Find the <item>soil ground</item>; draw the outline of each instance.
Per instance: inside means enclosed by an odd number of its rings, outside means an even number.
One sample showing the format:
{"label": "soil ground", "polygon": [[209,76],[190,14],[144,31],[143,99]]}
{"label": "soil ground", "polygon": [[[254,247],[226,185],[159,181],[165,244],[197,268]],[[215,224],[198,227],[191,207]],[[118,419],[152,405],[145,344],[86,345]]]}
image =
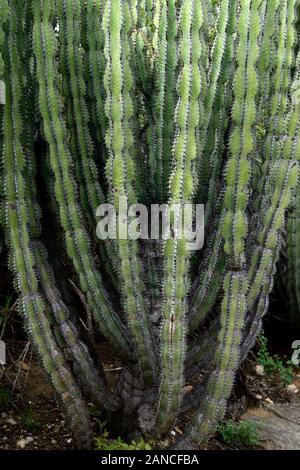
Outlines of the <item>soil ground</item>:
{"label": "soil ground", "polygon": [[[40,365],[29,343],[11,341],[6,344],[8,355],[6,367],[0,366],[0,450],[42,449],[47,450],[69,450],[73,448],[73,441],[61,407],[56,398],[55,391],[49,383],[46,373]],[[104,360],[105,367],[109,384],[114,382],[114,377],[120,368],[120,364],[118,360],[110,356],[109,349],[103,345],[101,356]],[[92,424],[95,430],[95,437],[97,434],[98,422],[96,416]]]}
{"label": "soil ground", "polygon": [[[0,366],[0,450],[40,449],[47,450],[61,450],[73,448],[73,441],[61,408],[56,399],[53,389],[49,384],[45,373],[38,363],[30,344],[23,341],[12,341],[7,345],[8,355],[6,367]],[[256,358],[252,353],[243,366],[241,373],[243,386],[237,386],[229,404],[226,418],[237,419],[247,411],[255,409],[264,412],[264,405],[280,403],[289,403],[294,393],[287,389],[276,374],[271,376],[258,374]],[[101,348],[101,356],[104,360],[104,365],[109,382],[113,382],[121,367],[120,362],[111,356],[109,348],[104,344]],[[242,448],[238,446],[227,446],[216,434],[204,448],[224,450]],[[180,421],[168,438],[159,444],[162,448],[166,447],[182,433],[185,423]],[[294,370],[293,382],[300,395],[300,370]],[[99,422],[95,416],[93,424],[95,436],[100,434]]]}

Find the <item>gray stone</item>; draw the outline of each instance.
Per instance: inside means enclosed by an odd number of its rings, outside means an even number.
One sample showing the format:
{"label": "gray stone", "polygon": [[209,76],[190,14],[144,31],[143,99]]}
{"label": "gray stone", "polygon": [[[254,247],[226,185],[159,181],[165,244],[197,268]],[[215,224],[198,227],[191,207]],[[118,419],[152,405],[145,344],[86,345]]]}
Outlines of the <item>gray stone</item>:
{"label": "gray stone", "polygon": [[242,419],[253,422],[257,425],[257,430],[260,440],[259,444],[263,449],[270,450],[300,450],[300,399],[297,397],[289,403],[280,404],[276,403],[272,404],[264,403],[262,407],[248,410]]}

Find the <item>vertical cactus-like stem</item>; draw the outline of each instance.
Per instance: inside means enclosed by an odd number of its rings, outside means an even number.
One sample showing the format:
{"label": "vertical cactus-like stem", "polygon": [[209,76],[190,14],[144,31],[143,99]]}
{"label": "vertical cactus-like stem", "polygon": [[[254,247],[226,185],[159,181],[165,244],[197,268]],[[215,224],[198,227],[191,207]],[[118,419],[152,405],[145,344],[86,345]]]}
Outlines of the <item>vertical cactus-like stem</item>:
{"label": "vertical cactus-like stem", "polygon": [[104,197],[98,181],[98,172],[93,158],[94,152],[94,148],[89,129],[89,115],[86,102],[86,96],[87,92],[84,80],[84,69],[82,53],[80,49],[81,45],[81,26],[80,28],[82,3],[83,2],[67,0],[57,0],[58,10],[58,20],[61,28],[64,32],[62,39],[66,43],[64,47],[66,55],[67,78],[69,85],[73,108],[73,115],[78,151],[80,162],[80,166],[85,184],[84,188],[87,193],[92,220],[95,220],[96,211],[99,204],[104,202]]}
{"label": "vertical cactus-like stem", "polygon": [[267,0],[265,19],[261,43],[260,46],[260,52],[258,62],[259,89],[260,103],[258,107],[258,114],[262,113],[262,106],[267,104],[268,98],[269,100],[271,75],[271,64],[274,60],[274,55],[276,52],[274,49],[274,36],[276,29],[276,17],[280,2],[280,0]]}
{"label": "vertical cactus-like stem", "polygon": [[71,427],[77,440],[78,445],[85,447],[89,445],[89,428],[87,410],[83,402],[80,390],[74,378],[66,360],[53,335],[48,319],[45,314],[46,308],[45,299],[39,289],[39,283],[35,270],[35,258],[31,246],[29,227],[31,226],[30,214],[27,208],[27,196],[25,174],[25,160],[22,148],[22,137],[24,129],[21,116],[22,86],[22,79],[19,55],[16,45],[18,28],[21,21],[17,14],[18,10],[16,2],[10,2],[11,6],[6,50],[7,84],[4,129],[4,155],[6,212],[8,227],[8,236],[12,252],[12,259],[18,287],[21,293],[20,303],[31,335],[43,362],[44,366],[66,409],[71,422]]}
{"label": "vertical cactus-like stem", "polygon": [[[210,67],[208,71],[207,88],[203,104],[203,121],[199,130],[200,136],[200,143],[202,147],[201,152],[201,156],[198,163],[199,173],[199,201],[204,202],[207,190],[206,185],[209,176],[210,158],[210,150],[205,148],[215,141],[213,135],[214,125],[214,121],[217,115],[214,109],[214,105],[217,96],[218,100],[221,95],[217,95],[218,84],[220,80],[220,75],[222,75],[222,71],[221,67],[226,49],[228,39],[231,40],[231,31],[227,28],[229,17],[229,7],[231,10],[231,17],[236,17],[236,1],[221,0],[220,11],[217,23],[217,33],[211,55]],[[224,74],[227,63],[225,62],[223,69]],[[222,158],[219,156],[214,156],[217,158]]]}
{"label": "vertical cactus-like stem", "polygon": [[[232,90],[229,77],[233,77],[233,69],[232,62],[234,55],[234,35],[236,27],[237,7],[237,1],[232,1],[229,6],[225,49],[222,59],[221,69],[214,100],[206,98],[206,102],[214,101],[212,113],[207,130],[206,142],[203,152],[203,161],[207,163],[208,174],[203,180],[203,187],[198,186],[201,193],[198,200],[202,201],[206,197],[204,189],[208,182],[207,202],[205,206],[205,227],[212,226],[211,235],[207,244],[199,269],[200,274],[196,282],[196,287],[193,291],[189,319],[189,329],[195,330],[211,310],[214,305],[221,287],[225,270],[225,256],[222,252],[222,235],[221,228],[224,220],[223,201],[223,194],[218,194],[221,189],[221,171],[224,164],[222,157],[225,145],[225,133],[227,129],[229,120],[228,116],[232,100]],[[221,36],[218,41],[222,45]],[[221,14],[219,20],[222,26]],[[200,179],[205,176],[200,173]],[[200,166],[204,173],[204,166]],[[211,219],[214,214],[214,220]],[[213,75],[217,74],[216,70]],[[216,76],[214,82],[216,83]]]}
{"label": "vertical cactus-like stem", "polygon": [[[235,35],[238,11],[236,0],[230,2],[226,35],[226,45],[222,60],[220,76],[218,81],[218,85],[211,118],[208,126],[206,130],[205,146],[202,157],[204,162],[208,167],[208,187],[207,196],[203,191],[199,201],[206,201],[205,214],[205,225],[208,226],[213,215],[217,213],[218,209],[218,205],[216,201],[219,197],[221,174],[222,169],[225,163],[222,157],[224,152],[226,140],[225,136],[228,128],[230,111],[232,104],[232,83],[234,76]],[[204,181],[203,186],[206,187],[207,183]],[[219,206],[223,204],[221,198]]]}
{"label": "vertical cactus-like stem", "polygon": [[[99,176],[96,164],[94,160],[94,146],[89,128],[90,118],[86,100],[87,96],[87,90],[85,85],[83,51],[81,43],[81,22],[83,6],[82,2],[67,0],[57,0],[57,7],[61,38],[60,42],[65,84],[69,102],[68,113],[73,144],[74,157],[76,157],[78,181],[81,181],[80,190],[81,202],[94,233],[95,232],[96,220],[96,212],[99,205],[104,202],[104,195],[99,183]],[[113,241],[107,240],[100,245],[102,259],[116,286],[120,285],[114,275],[117,270],[117,261]],[[96,102],[97,116],[101,114],[102,118],[99,124],[100,132],[105,133],[105,123],[103,106],[99,109],[103,87],[103,70],[94,69],[94,61],[90,65],[93,71],[92,75],[98,77],[97,86],[99,86]],[[100,10],[96,16],[97,11],[93,11],[94,25],[93,33],[88,29],[89,36],[97,38],[97,32],[100,28]],[[88,17],[91,18],[90,5],[88,5]],[[95,55],[97,61],[97,51],[93,50]],[[98,18],[98,29],[96,25],[96,18]]]}
{"label": "vertical cactus-like stem", "polygon": [[204,398],[201,404],[200,409],[182,440],[177,443],[177,448],[185,449],[190,447],[206,441],[209,436],[214,432],[218,423],[224,415],[228,398],[231,392],[235,376],[239,363],[242,332],[245,323],[246,297],[247,283],[242,275],[237,272],[228,272],[224,281],[224,290],[227,294],[223,296],[221,319],[221,328],[218,336],[217,347],[213,361],[214,369],[210,374],[205,392]]}
{"label": "vertical cactus-like stem", "polygon": [[[107,95],[105,108],[109,124],[106,139],[109,155],[107,166],[107,177],[111,192],[111,200],[114,204],[118,215],[122,198],[132,204],[137,202],[134,188],[135,170],[132,155],[134,144],[132,129],[133,107],[131,96],[132,84],[132,75],[130,67],[130,52],[128,36],[131,30],[131,15],[128,1],[112,0],[107,0],[103,18],[103,26],[105,37],[105,50],[106,68],[104,81]],[[140,363],[144,380],[147,385],[151,384],[155,375],[155,349],[152,341],[150,321],[146,302],[142,277],[142,268],[138,255],[138,246],[136,241],[122,238],[118,233],[118,247],[121,266],[120,271],[123,282],[123,291],[125,308],[128,322],[136,348],[137,358]]]}
{"label": "vertical cactus-like stem", "polygon": [[209,325],[202,334],[202,341],[200,342],[196,338],[191,341],[188,346],[186,357],[186,374],[185,374],[187,383],[190,383],[194,378],[198,374],[203,370],[209,371],[213,363],[216,348],[218,343],[217,341],[220,328],[220,318],[216,317],[211,319]]}
{"label": "vertical cactus-like stem", "polygon": [[[148,29],[150,33],[148,38],[151,48],[153,57],[150,58],[151,67],[150,68],[153,73],[150,78],[153,76],[154,90],[154,96],[150,97],[149,103],[147,103],[148,112],[147,113],[149,122],[147,132],[147,146],[149,173],[151,196],[152,201],[160,201],[161,188],[162,182],[161,140],[159,134],[159,130],[161,130],[161,117],[162,105],[164,100],[165,90],[165,85],[166,35],[166,20],[165,9],[161,0],[156,0],[155,5],[153,19],[150,24],[150,19],[147,12],[147,21],[150,27]],[[159,83],[162,78],[164,83]],[[161,32],[161,25],[164,27]],[[158,145],[153,145],[154,141]],[[158,186],[156,179],[158,176]]]}
{"label": "vertical cactus-like stem", "polygon": [[[141,138],[142,142],[144,137],[140,138],[144,132],[143,128],[145,124],[143,120],[143,116],[146,112],[145,102],[146,98],[140,88],[139,67],[139,49],[137,45],[137,37],[139,33],[138,18],[138,0],[129,0],[130,24],[130,32],[128,39],[130,50],[129,58],[131,71],[133,79],[133,83],[131,97],[134,110],[134,118],[131,123],[134,140],[137,143]],[[147,203],[148,201],[150,183],[149,172],[145,156],[145,149],[142,143],[142,148],[133,148],[132,155],[135,166],[140,169],[135,172],[135,190],[137,199],[142,203]]]}
{"label": "vertical cactus-like stem", "polygon": [[236,75],[234,89],[235,99],[232,112],[234,127],[230,140],[230,148],[231,156],[228,163],[226,174],[226,181],[225,206],[227,210],[223,226],[223,233],[225,241],[224,251],[231,257],[231,264],[238,268],[243,267],[245,262],[245,239],[247,231],[247,221],[245,212],[248,202],[248,185],[250,177],[250,167],[249,156],[253,149],[254,142],[252,132],[256,114],[255,99],[257,88],[257,79],[255,66],[258,56],[258,48],[257,41],[260,25],[260,21],[257,11],[260,1],[242,1],[242,8],[238,25],[239,43],[237,54],[238,67]]}
{"label": "vertical cactus-like stem", "polygon": [[[178,27],[180,34],[180,51],[179,55],[180,69],[177,86],[178,90],[178,100],[175,118],[176,136],[174,144],[173,167],[174,168],[170,183],[170,203],[179,205],[180,209],[183,209],[184,204],[191,201],[194,188],[193,168],[196,155],[196,128],[199,122],[199,98],[201,83],[201,76],[199,64],[201,54],[200,33],[203,19],[202,17],[201,2],[187,0],[183,2]],[[186,278],[189,267],[189,258],[187,246],[187,240],[177,238],[179,227],[179,215],[175,214],[172,221],[174,237],[166,241],[164,254],[165,260],[164,302],[162,308],[163,322],[161,332],[161,360],[162,374],[159,394],[159,402],[156,420],[156,429],[161,432],[165,432],[173,423],[179,411],[182,399],[183,379],[183,371],[185,356],[185,327],[184,322],[186,310]]]}
{"label": "vertical cactus-like stem", "polygon": [[205,397],[201,405],[199,413],[193,423],[188,433],[190,439],[195,443],[203,442],[213,433],[220,419],[222,418],[226,408],[227,400],[231,392],[236,371],[239,363],[240,351],[240,346],[242,338],[242,331],[245,320],[244,313],[246,309],[246,291],[247,285],[239,273],[228,273],[225,278],[224,285],[224,289],[229,294],[223,297],[221,320],[221,329],[218,338],[218,343],[215,355],[215,364],[218,364],[217,368],[210,375]]}
{"label": "vertical cactus-like stem", "polygon": [[258,225],[256,245],[251,261],[248,274],[250,288],[247,294],[247,303],[251,320],[249,329],[246,333],[243,343],[243,350],[242,359],[244,359],[253,345],[257,335],[260,330],[262,318],[266,311],[268,303],[268,297],[272,288],[276,264],[278,260],[280,246],[279,239],[285,224],[285,213],[291,201],[292,193],[298,182],[298,166],[292,155],[290,160],[282,160],[275,161],[270,170],[270,174],[267,179],[264,191],[260,216],[260,221]]}
{"label": "vertical cactus-like stem", "polygon": [[101,162],[106,162],[107,154],[105,144],[105,134],[107,126],[107,121],[104,108],[104,93],[103,78],[105,69],[104,50],[104,35],[101,26],[101,18],[103,14],[103,10],[104,2],[101,0],[87,0],[86,5],[86,9],[87,37],[89,49],[88,51],[89,67],[93,104],[95,116],[95,123],[101,146]]}
{"label": "vertical cactus-like stem", "polygon": [[66,121],[70,145],[70,150],[75,162],[76,174],[77,182],[79,190],[81,204],[87,216],[90,225],[92,226],[94,214],[91,211],[88,197],[84,185],[84,179],[80,159],[80,149],[78,145],[76,120],[73,101],[72,83],[70,78],[69,69],[69,62],[68,57],[66,25],[63,2],[59,2],[55,4],[59,21],[58,41],[59,47],[59,72],[62,77],[62,84],[61,89],[65,99],[64,111],[66,116]]}
{"label": "vertical cactus-like stem", "polygon": [[5,34],[4,29],[3,29],[6,23],[8,16],[9,12],[9,8],[8,4],[6,0],[1,0],[0,3],[0,116],[1,120],[0,127],[0,139],[2,140],[1,136],[2,134],[2,126],[3,116],[5,101],[5,88],[4,75],[4,71],[5,65],[4,67],[3,53]]}
{"label": "vertical cactus-like stem", "polygon": [[[284,116],[289,112],[289,95],[290,91],[289,88],[291,81],[291,75],[292,69],[294,62],[294,50],[297,38],[297,33],[295,30],[295,23],[297,18],[296,13],[296,8],[297,0],[288,0],[287,11],[287,27],[286,34],[285,51],[286,49],[284,65],[282,73],[281,86],[281,92],[280,94],[278,114]],[[276,130],[278,135],[285,135],[286,129],[286,122],[282,122],[279,118]],[[273,160],[275,155],[272,155]]]}
{"label": "vertical cactus-like stem", "polygon": [[207,251],[199,269],[200,276],[196,279],[196,288],[192,293],[192,298],[189,313],[189,330],[192,331],[196,330],[201,323],[205,320],[207,316],[211,311],[215,303],[222,285],[223,278],[225,273],[225,262],[226,258],[223,252],[223,240],[221,232],[223,217],[217,219],[217,224],[216,234],[214,231],[210,241],[209,239]]}
{"label": "vertical cactus-like stem", "polygon": [[85,345],[80,339],[78,330],[72,321],[70,313],[67,307],[64,303],[58,290],[55,286],[54,275],[48,261],[47,251],[39,241],[31,245],[36,259],[37,270],[41,284],[46,297],[52,308],[54,313],[56,329],[58,330],[62,338],[62,343],[67,355],[73,359],[74,369],[81,387],[86,393],[89,398],[96,404],[109,411],[116,411],[120,406],[118,399],[113,396],[106,383],[102,367],[98,365],[98,369],[87,349]]}
{"label": "vertical cactus-like stem", "polygon": [[[224,248],[229,257],[229,270],[225,277],[223,289],[224,293],[221,311],[221,328],[218,339],[218,345],[214,361],[215,369],[208,381],[206,396],[196,416],[183,439],[185,445],[187,440],[197,443],[205,441],[214,430],[224,415],[227,401],[232,389],[236,370],[239,364],[241,341],[247,308],[246,297],[248,287],[246,271],[245,239],[247,232],[247,218],[245,213],[248,203],[248,188],[250,176],[250,164],[249,157],[253,149],[253,140],[252,129],[256,116],[255,98],[257,91],[257,77],[255,68],[258,56],[258,40],[260,29],[259,8],[262,0],[241,0],[241,10],[238,25],[238,33],[237,68],[234,87],[234,103],[232,113],[234,125],[230,141],[230,155],[226,175],[225,207],[226,211],[223,227],[223,233],[225,241]],[[178,442],[178,446],[182,447],[182,442]]]}
{"label": "vertical cactus-like stem", "polygon": [[[167,1],[165,0],[155,2],[155,10],[154,21],[155,33],[153,39],[153,47],[157,57],[154,64],[154,88],[155,92],[153,97],[154,117],[152,125],[153,127],[153,134],[155,145],[152,149],[154,162],[152,169],[154,172],[153,177],[156,187],[156,199],[160,202],[162,201],[163,185],[163,145],[164,137],[163,133],[164,127],[164,111],[166,90],[167,52]],[[170,83],[168,83],[167,87],[170,87]]]}
{"label": "vertical cactus-like stem", "polygon": [[[150,99],[151,95],[152,67],[147,49],[149,42],[149,35],[148,28],[144,27],[140,24],[140,18],[138,13],[132,17],[132,20],[136,22],[135,40],[136,50],[136,56],[135,60],[136,64],[137,77],[140,90],[142,93],[144,99]],[[149,112],[145,104],[144,110],[145,114]],[[132,9],[135,10],[134,2],[131,2]],[[138,7],[137,12],[141,11]]]}
{"label": "vertical cactus-like stem", "polygon": [[[1,0],[0,3],[0,80],[4,81],[3,80],[4,76],[4,68],[3,51],[5,34],[3,29],[6,23],[8,16],[9,12],[9,8],[8,3],[6,0]],[[1,101],[0,105],[3,106],[4,104],[5,99],[4,90],[4,86],[2,90],[1,88]],[[1,83],[1,86],[3,86],[3,83]]]}
{"label": "vertical cactus-like stem", "polygon": [[61,114],[61,105],[56,86],[57,73],[55,60],[56,50],[56,40],[52,22],[54,5],[53,1],[47,2],[41,1],[34,2],[34,49],[37,65],[37,75],[39,87],[39,103],[44,125],[44,130],[50,149],[50,162],[55,178],[55,195],[59,206],[61,223],[64,229],[67,249],[69,255],[79,276],[81,288],[86,295],[94,315],[96,321],[105,337],[113,343],[117,348],[121,348],[127,356],[130,352],[130,347],[125,329],[114,311],[100,274],[95,265],[90,252],[90,243],[83,224],[84,217],[78,204],[75,182],[73,178],[71,157],[67,143],[66,127]]}
{"label": "vertical cactus-like stem", "polygon": [[209,70],[208,85],[207,93],[204,100],[204,105],[205,115],[203,125],[204,141],[206,136],[206,132],[209,126],[210,120],[212,116],[212,112],[217,90],[218,82],[221,72],[221,66],[226,46],[226,37],[228,33],[227,27],[229,16],[229,3],[233,5],[232,13],[234,14],[236,6],[234,1],[230,3],[229,0],[222,0],[220,6],[220,11],[217,26],[217,35],[213,46],[211,64],[211,69]]}
{"label": "vertical cactus-like stem", "polygon": [[[0,3],[0,55],[0,79],[3,80],[4,74],[4,67],[3,54],[4,36],[4,32],[3,27],[5,24],[7,20],[9,11],[8,2],[5,0],[1,0]],[[0,104],[3,105],[3,103]]]}
{"label": "vertical cactus-like stem", "polygon": [[[269,127],[269,121],[271,117],[270,105],[272,101],[272,87],[274,70],[276,70],[277,57],[276,42],[276,35],[280,36],[278,29],[278,21],[280,0],[271,0],[265,5],[264,16],[264,21],[263,28],[260,40],[260,51],[257,66],[257,70],[259,79],[258,88],[257,121],[257,131],[256,135],[257,149],[256,156],[252,169],[252,186],[254,190],[253,200],[255,200],[261,194],[261,190],[257,191],[257,189],[263,179],[261,174],[262,168],[262,164],[265,154],[264,146],[266,142],[266,131]],[[252,237],[254,231],[250,230],[251,233],[250,238]],[[259,210],[260,202],[258,202],[257,210]],[[252,243],[249,243],[249,247],[252,247]]]}
{"label": "vertical cactus-like stem", "polygon": [[[252,309],[254,303],[259,296],[259,292],[263,284],[263,277],[267,275],[270,264],[272,251],[277,248],[278,234],[282,229],[284,222],[284,213],[289,204],[291,197],[291,191],[297,182],[297,167],[294,161],[279,160],[275,162],[266,182],[265,193],[263,200],[261,214],[260,213],[261,222],[257,231],[257,237],[258,247],[252,259],[249,271],[249,280],[252,281],[248,296],[249,309]],[[260,270],[258,264],[264,265],[266,271]],[[290,175],[292,168],[293,170],[291,176]]]}
{"label": "vertical cactus-like stem", "polygon": [[[5,98],[6,100],[5,92],[4,69],[3,51],[5,34],[3,29],[6,23],[8,17],[9,9],[8,4],[6,0],[0,0],[0,153],[2,153],[3,143],[3,126],[4,112]],[[0,170],[0,226],[4,224],[5,218],[5,213],[4,209],[5,205],[2,202],[4,183],[3,179],[2,170]],[[0,236],[2,235],[2,231],[0,231]]]}
{"label": "vertical cactus-like stem", "polygon": [[[177,23],[176,12],[176,0],[169,0],[167,3],[167,35],[166,66],[165,91],[163,115],[163,129],[162,133],[163,139],[163,155],[162,159],[163,169],[163,182],[168,182],[170,177],[172,156],[171,150],[172,146],[172,141],[174,133],[174,117],[176,76],[177,55],[176,46]],[[163,187],[162,199],[163,201],[167,200],[169,188],[167,187]]]}
{"label": "vertical cactus-like stem", "polygon": [[[297,231],[293,232],[294,210],[297,215],[297,189],[295,195],[291,194],[297,182],[297,169],[294,164],[300,160],[300,145],[299,141],[300,123],[300,106],[296,99],[292,98],[289,114],[277,117],[284,123],[283,127],[286,131],[285,138],[273,144],[275,163],[266,161],[262,173],[265,177],[260,184],[259,189],[262,196],[255,201],[255,208],[258,214],[257,222],[252,231],[256,234],[255,244],[256,248],[251,260],[249,271],[249,279],[251,286],[248,295],[248,301],[251,323],[244,342],[244,351],[243,356],[244,358],[252,346],[261,327],[262,317],[265,313],[268,303],[268,297],[272,287],[276,264],[279,256],[280,242],[279,242],[284,224],[284,214],[292,197],[292,202],[288,220],[287,250],[289,267],[288,274],[288,289],[293,287],[294,279],[297,283],[297,255],[293,250],[298,248],[295,239]],[[292,292],[291,298],[297,303],[297,289]],[[299,68],[296,68],[295,78],[296,84],[299,77]],[[291,276],[295,275],[291,283]],[[300,56],[298,53],[297,64]],[[273,140],[277,139],[273,135]]]}
{"label": "vertical cactus-like stem", "polygon": [[[265,212],[268,210],[273,189],[269,189],[269,196],[265,196],[266,188],[270,188],[270,180],[269,173],[273,171],[279,171],[277,167],[271,171],[272,162],[283,158],[288,161],[299,161],[299,148],[298,139],[300,122],[299,117],[299,105],[293,101],[289,103],[289,93],[288,84],[291,80],[290,71],[295,59],[293,52],[296,40],[295,25],[295,0],[282,2],[278,8],[279,22],[278,42],[279,52],[274,59],[274,78],[270,80],[269,92],[272,96],[270,108],[262,99],[261,109],[266,109],[265,113],[261,113],[262,119],[267,130],[267,134],[259,144],[262,156],[267,160],[261,171],[256,175],[258,192],[253,199],[254,209],[259,216],[251,230],[255,234],[254,245],[257,245],[258,234],[263,230]],[[276,263],[278,259],[280,246],[279,242],[282,227],[277,226],[277,232],[273,230],[273,236],[278,245],[268,249],[258,243],[256,254],[252,259],[250,270],[252,288],[249,293],[250,317],[252,325],[247,333],[244,348],[244,358],[253,344],[261,326],[262,318],[266,311],[268,304],[268,299],[273,283],[273,275],[276,269]],[[289,169],[282,168],[279,174],[284,175]],[[288,197],[291,189],[284,187]],[[296,72],[295,81],[299,76],[299,71]],[[278,208],[272,204],[273,211]],[[285,213],[286,205],[281,210]],[[283,188],[278,187],[278,192]],[[277,191],[273,197],[277,197]],[[281,184],[285,181],[283,177]],[[262,281],[265,287],[261,286]]]}
{"label": "vertical cactus-like stem", "polygon": [[266,118],[269,122],[268,126],[269,130],[264,142],[264,150],[263,154],[265,160],[276,159],[277,152],[273,147],[278,147],[277,142],[274,136],[278,136],[278,140],[286,132],[284,128],[285,124],[283,117],[287,113],[289,77],[293,58],[293,47],[295,39],[294,25],[295,21],[295,10],[296,0],[282,0],[278,13],[279,17],[279,22],[278,39],[277,52],[274,63],[275,70],[275,74],[271,83],[272,97],[270,101],[270,107],[269,112]]}

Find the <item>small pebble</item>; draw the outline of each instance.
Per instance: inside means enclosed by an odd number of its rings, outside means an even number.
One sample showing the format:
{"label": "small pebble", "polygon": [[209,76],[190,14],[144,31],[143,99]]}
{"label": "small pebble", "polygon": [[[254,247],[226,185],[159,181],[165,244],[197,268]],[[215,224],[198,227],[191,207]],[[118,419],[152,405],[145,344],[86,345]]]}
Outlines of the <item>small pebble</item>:
{"label": "small pebble", "polygon": [[17,446],[21,448],[22,449],[24,449],[26,447],[27,441],[26,439],[21,439],[17,442]]}
{"label": "small pebble", "polygon": [[265,375],[264,370],[264,366],[260,365],[256,365],[255,370],[257,374],[257,375],[262,376],[264,376]]}
{"label": "small pebble", "polygon": [[287,386],[287,390],[292,393],[297,394],[299,392],[298,388],[295,384],[291,384]]}
{"label": "small pebble", "polygon": [[12,425],[16,425],[17,423],[14,419],[10,418],[8,420],[7,418],[7,423]]}
{"label": "small pebble", "polygon": [[265,399],[265,401],[271,404],[275,404],[274,403],[269,397]]}

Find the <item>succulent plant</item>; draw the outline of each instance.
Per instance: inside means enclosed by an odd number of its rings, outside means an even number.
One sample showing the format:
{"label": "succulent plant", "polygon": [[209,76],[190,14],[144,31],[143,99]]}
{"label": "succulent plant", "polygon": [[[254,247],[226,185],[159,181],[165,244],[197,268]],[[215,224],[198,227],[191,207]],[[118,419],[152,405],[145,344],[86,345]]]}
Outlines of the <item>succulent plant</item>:
{"label": "succulent plant", "polygon": [[[194,408],[193,418],[175,447],[189,449],[206,441],[222,420],[238,369],[256,340],[266,313],[280,254],[285,248],[287,274],[285,278],[294,323],[300,323],[299,192],[298,180],[300,103],[296,95],[299,82],[299,0],[221,0],[215,3],[204,0],[35,0],[0,0],[0,101],[2,162],[1,171],[1,220],[24,323],[44,367],[65,409],[78,448],[91,446],[91,423],[86,402],[94,402],[106,414],[108,426],[119,425],[120,433],[139,431],[145,435],[169,433],[180,414]],[[168,240],[125,240],[118,231],[116,240],[99,240],[96,233],[98,206],[111,203],[120,216],[122,197],[132,205],[142,203],[150,210],[151,204],[183,207],[187,204],[205,205],[205,242],[202,250],[189,251],[187,235],[177,238],[178,218],[169,211],[171,234]],[[90,339],[93,326],[124,364],[113,388],[108,385],[101,358]],[[81,305],[70,287],[71,278],[85,303]],[[88,336],[85,331],[84,304],[90,313]],[[185,394],[185,384],[198,381],[201,370],[201,382]]]}

